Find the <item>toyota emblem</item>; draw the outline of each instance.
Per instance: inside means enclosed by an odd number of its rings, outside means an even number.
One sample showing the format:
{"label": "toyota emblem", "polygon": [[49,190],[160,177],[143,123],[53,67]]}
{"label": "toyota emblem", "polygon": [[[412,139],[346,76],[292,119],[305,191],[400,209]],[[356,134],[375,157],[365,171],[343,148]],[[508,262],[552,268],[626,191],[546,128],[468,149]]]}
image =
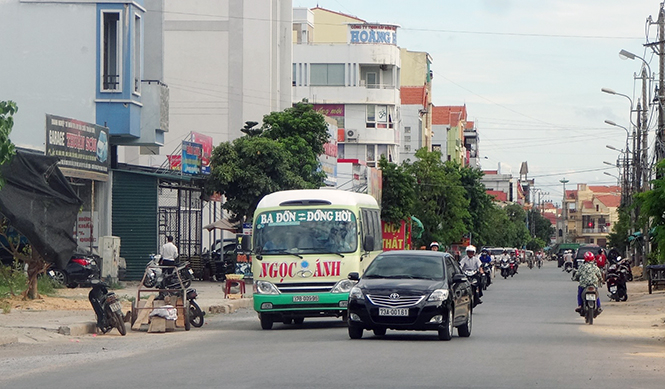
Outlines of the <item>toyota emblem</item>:
{"label": "toyota emblem", "polygon": [[392,300],[398,300],[400,299],[400,295],[397,293],[391,293],[389,297]]}

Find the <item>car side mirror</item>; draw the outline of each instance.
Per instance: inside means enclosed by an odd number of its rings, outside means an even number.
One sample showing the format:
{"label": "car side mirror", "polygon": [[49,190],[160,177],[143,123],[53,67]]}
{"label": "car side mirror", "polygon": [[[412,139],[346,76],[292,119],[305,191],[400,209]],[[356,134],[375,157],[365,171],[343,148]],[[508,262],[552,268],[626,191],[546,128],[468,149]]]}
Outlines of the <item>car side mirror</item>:
{"label": "car side mirror", "polygon": [[374,237],[372,236],[365,236],[363,242],[363,249],[365,252],[374,251]]}
{"label": "car side mirror", "polygon": [[348,279],[354,281],[358,281],[360,277],[359,278],[359,273],[355,272],[350,272],[348,275]]}
{"label": "car side mirror", "polygon": [[453,283],[459,283],[468,281],[467,277],[463,274],[458,274],[460,273],[453,275],[452,280]]}

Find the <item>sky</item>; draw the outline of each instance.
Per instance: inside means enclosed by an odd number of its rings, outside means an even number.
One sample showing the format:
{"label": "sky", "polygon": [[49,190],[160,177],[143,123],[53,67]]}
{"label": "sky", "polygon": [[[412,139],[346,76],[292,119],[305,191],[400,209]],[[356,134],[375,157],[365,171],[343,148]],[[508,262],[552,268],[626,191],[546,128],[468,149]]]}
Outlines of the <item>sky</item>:
{"label": "sky", "polygon": [[[620,154],[605,147],[610,145],[622,150],[626,142],[626,130],[603,123],[607,119],[627,128],[631,126],[631,103],[627,97],[602,93],[604,87],[629,96],[635,107],[641,95],[642,81],[633,77],[641,72],[643,61],[620,58],[619,52],[624,49],[645,59],[653,71],[658,72],[658,58],[644,43],[657,41],[657,25],[647,26],[647,17],[657,20],[660,7],[659,0],[396,0],[321,0],[315,1],[293,0],[293,7],[320,7],[356,16],[369,22],[398,23],[398,45],[413,51],[426,51],[433,57],[432,101],[437,106],[466,104],[469,120],[475,121],[480,138],[481,169],[496,170],[500,162],[502,173],[518,174],[522,162],[528,162],[529,175],[543,194],[542,198],[560,204],[563,195],[562,178],[567,179],[566,189],[574,189],[579,182],[597,185],[615,185],[618,175],[618,169],[603,162],[615,163]],[[657,117],[654,113],[649,122],[649,156],[653,154],[653,138]],[[653,97],[655,84],[651,84],[650,90]]]}

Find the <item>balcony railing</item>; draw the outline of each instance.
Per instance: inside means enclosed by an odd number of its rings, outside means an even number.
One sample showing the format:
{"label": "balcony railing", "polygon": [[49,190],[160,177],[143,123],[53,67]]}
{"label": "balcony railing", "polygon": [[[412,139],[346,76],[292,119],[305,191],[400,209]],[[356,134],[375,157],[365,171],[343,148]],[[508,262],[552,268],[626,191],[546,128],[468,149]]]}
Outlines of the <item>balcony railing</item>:
{"label": "balcony railing", "polygon": [[610,227],[604,226],[600,226],[602,227],[588,228],[583,228],[582,231],[583,234],[594,234],[609,233],[610,231]]}

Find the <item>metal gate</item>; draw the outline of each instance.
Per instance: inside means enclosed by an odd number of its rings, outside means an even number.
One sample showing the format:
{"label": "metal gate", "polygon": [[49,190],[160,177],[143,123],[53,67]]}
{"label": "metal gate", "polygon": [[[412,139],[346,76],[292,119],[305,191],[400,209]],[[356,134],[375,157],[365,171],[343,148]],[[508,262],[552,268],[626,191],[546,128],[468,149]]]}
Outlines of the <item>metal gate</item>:
{"label": "metal gate", "polygon": [[160,181],[158,195],[158,223],[160,247],[166,243],[166,237],[170,235],[174,237],[174,242],[178,248],[180,257],[191,258],[200,254],[202,246],[202,218],[203,202],[201,198],[201,189],[167,181]]}

